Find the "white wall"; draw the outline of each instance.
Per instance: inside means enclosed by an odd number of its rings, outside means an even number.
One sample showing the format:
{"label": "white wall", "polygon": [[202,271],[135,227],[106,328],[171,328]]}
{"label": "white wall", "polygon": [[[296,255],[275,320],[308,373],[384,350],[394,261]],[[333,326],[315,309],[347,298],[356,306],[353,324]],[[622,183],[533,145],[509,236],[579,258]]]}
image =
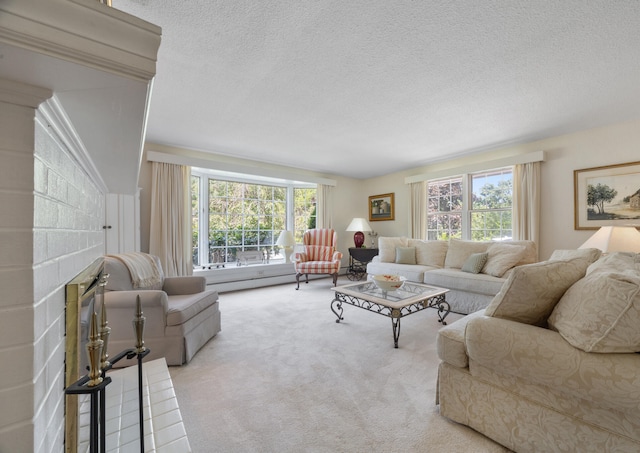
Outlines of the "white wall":
{"label": "white wall", "polygon": [[0,286],[4,290],[0,302],[0,360],[3,365],[0,377],[0,452],[63,452],[64,435],[64,333],[65,283],[104,252],[104,194],[100,192],[55,134],[52,127],[32,105],[16,105],[13,98],[11,103],[0,103],[0,209],[3,214],[0,218]]}
{"label": "white wall", "polygon": [[[589,230],[574,230],[573,223],[574,210],[573,171],[577,169],[636,161],[640,160],[640,120],[613,125],[533,142],[484,152],[465,157],[365,180],[322,174],[317,175],[334,179],[338,182],[334,190],[334,228],[338,231],[339,249],[344,253],[343,266],[348,264],[348,248],[353,246],[353,235],[345,230],[353,217],[368,217],[368,196],[389,193],[395,193],[395,220],[370,222],[372,229],[381,236],[407,235],[409,230],[409,186],[404,182],[405,177],[469,165],[542,150],[546,152],[546,158],[541,171],[542,193],[541,234],[539,248],[540,259],[547,259],[554,250],[560,248],[577,248],[594,232]],[[148,250],[148,217],[150,198],[149,192],[151,183],[149,163],[145,161],[142,166],[140,184],[142,188],[141,201],[141,228],[143,250]],[[162,151],[180,153],[181,149],[160,147]],[[365,244],[371,243],[368,236]]]}
{"label": "white wall", "polygon": [[367,180],[362,189],[369,195],[391,192],[395,192],[396,206],[395,221],[375,222],[372,227],[383,235],[407,235],[409,230],[408,213],[409,188],[404,182],[405,177],[478,163],[541,150],[546,152],[546,161],[542,163],[541,172],[542,191],[541,196],[541,231],[539,249],[540,259],[547,259],[555,249],[566,248],[577,248],[594,233],[590,230],[574,230],[574,207],[573,170],[615,164],[640,161],[640,120],[589,130],[481,153],[464,158],[452,160]]}
{"label": "white wall", "polygon": [[[353,217],[364,217],[368,216],[367,205],[367,197],[362,194],[361,187],[364,181],[356,179],[324,174],[305,170],[295,171],[303,181],[305,176],[312,177],[334,179],[337,183],[334,189],[334,204],[335,210],[332,224],[338,233],[339,250],[345,255],[343,259],[343,267],[348,263],[348,247],[353,246],[353,233],[348,233],[344,231]],[[151,150],[165,153],[192,157],[198,153],[191,150],[148,143],[146,143],[138,182],[140,189],[140,217],[141,251],[149,252],[149,241],[151,190],[151,162],[146,161],[146,153]],[[270,164],[262,164],[253,162],[254,167],[259,167],[271,172],[280,170],[291,173],[291,168]],[[251,164],[245,160],[232,158],[225,156],[218,156],[225,164],[237,162],[239,168],[245,168]]]}

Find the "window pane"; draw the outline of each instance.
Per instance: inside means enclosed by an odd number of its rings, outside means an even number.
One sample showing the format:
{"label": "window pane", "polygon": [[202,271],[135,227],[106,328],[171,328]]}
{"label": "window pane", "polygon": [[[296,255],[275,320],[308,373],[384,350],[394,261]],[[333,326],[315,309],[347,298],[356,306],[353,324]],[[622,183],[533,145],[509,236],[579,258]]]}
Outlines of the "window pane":
{"label": "window pane", "polygon": [[[193,232],[194,264],[235,262],[237,251],[253,250],[262,252],[271,259],[284,259],[275,243],[281,231],[287,228],[288,214],[295,225],[302,225],[302,231],[306,230],[312,221],[315,226],[315,211],[316,189],[297,189],[287,185],[279,186],[207,179],[208,194],[199,195],[199,177],[194,175],[192,181],[192,216]],[[200,225],[203,215],[208,222],[208,257],[198,256],[198,242]],[[294,193],[294,212],[287,213],[288,193]],[[204,211],[200,214],[198,205],[202,196],[205,201]]]}
{"label": "window pane", "polygon": [[209,187],[210,195],[213,196],[219,196],[223,197],[227,196],[227,182],[225,181],[219,181],[209,180]]}
{"label": "window pane", "polygon": [[508,211],[481,211],[471,213],[472,230],[472,239],[480,241],[499,240],[512,239],[512,214],[510,210]]}
{"label": "window pane", "polygon": [[462,233],[461,212],[462,214],[462,177],[452,179],[430,182],[427,186],[428,193],[427,208],[427,237],[431,240],[446,240],[461,237]]}
{"label": "window pane", "polygon": [[[499,240],[512,237],[511,217],[512,203],[512,168],[504,168],[486,172],[466,175],[462,177],[445,180],[429,182],[427,192],[427,236],[429,240],[442,240],[452,238],[462,238],[480,241]],[[470,187],[470,206],[463,206],[463,187]],[[466,225],[466,219],[470,219],[470,225]]]}
{"label": "window pane", "polygon": [[273,199],[282,202],[286,202],[287,196],[287,192],[286,188],[282,187],[273,187]]}
{"label": "window pane", "polygon": [[258,199],[259,186],[254,184],[245,184],[244,187],[245,192],[244,193],[244,198],[247,199]]}
{"label": "window pane", "polygon": [[512,171],[509,169],[488,173],[472,175],[472,190],[473,196],[472,209],[488,209],[511,208],[512,204]]}
{"label": "window pane", "polygon": [[200,263],[199,252],[199,243],[200,217],[199,213],[200,209],[199,207],[200,199],[199,192],[200,178],[196,176],[191,176],[191,189],[192,231],[192,262],[194,266]]}
{"label": "window pane", "polygon": [[316,228],[316,198],[317,190],[314,188],[294,188],[294,236],[297,243],[302,243],[302,239],[303,233],[308,229]]}

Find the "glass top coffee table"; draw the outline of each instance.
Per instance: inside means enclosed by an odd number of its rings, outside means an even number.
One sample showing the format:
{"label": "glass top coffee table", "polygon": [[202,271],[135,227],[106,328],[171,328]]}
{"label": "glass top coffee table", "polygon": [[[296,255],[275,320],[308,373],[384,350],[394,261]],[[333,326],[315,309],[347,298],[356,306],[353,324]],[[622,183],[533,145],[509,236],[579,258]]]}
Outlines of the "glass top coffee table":
{"label": "glass top coffee table", "polygon": [[373,281],[362,282],[332,288],[336,295],[331,303],[331,309],[337,317],[337,324],[343,319],[343,303],[355,306],[371,312],[380,314],[391,318],[395,349],[398,348],[398,341],[400,333],[400,319],[411,314],[430,308],[437,309],[440,324],[446,325],[445,319],[451,310],[449,304],[445,299],[445,294],[449,289],[440,288],[406,281],[401,288],[394,291],[384,291],[378,288]]}

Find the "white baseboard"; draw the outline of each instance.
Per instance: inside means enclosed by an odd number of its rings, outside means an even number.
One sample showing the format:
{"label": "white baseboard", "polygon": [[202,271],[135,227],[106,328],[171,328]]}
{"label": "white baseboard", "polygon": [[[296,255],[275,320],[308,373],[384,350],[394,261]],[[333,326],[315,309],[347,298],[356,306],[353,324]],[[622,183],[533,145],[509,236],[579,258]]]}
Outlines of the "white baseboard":
{"label": "white baseboard", "polygon": [[[226,268],[213,269],[194,272],[194,275],[202,275],[206,277],[207,281],[207,288],[216,290],[220,293],[239,290],[248,289],[278,285],[291,283],[292,291],[296,286],[295,272],[292,265],[286,265],[281,265],[245,266],[239,267],[233,266]],[[330,276],[326,274],[315,275],[311,274],[309,280],[321,279],[322,278],[330,279]],[[305,277],[301,275],[301,285],[304,285]],[[340,274],[346,272],[341,269]]]}

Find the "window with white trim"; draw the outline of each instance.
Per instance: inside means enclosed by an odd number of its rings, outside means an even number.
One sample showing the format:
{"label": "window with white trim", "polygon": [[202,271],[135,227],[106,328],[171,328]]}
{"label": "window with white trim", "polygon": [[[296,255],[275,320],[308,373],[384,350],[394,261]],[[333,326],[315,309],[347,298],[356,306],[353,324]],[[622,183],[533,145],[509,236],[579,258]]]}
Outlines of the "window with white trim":
{"label": "window with white trim", "polygon": [[315,214],[316,186],[312,184],[294,183],[267,178],[224,179],[217,175],[212,175],[201,169],[192,169],[191,185],[192,207],[192,232],[193,262],[194,266],[213,267],[237,262],[237,251],[252,251],[260,253],[266,263],[284,262],[281,248],[275,244],[281,231],[288,229],[296,232],[296,241],[299,224],[305,229]]}
{"label": "window with white trim", "polygon": [[446,179],[429,181],[427,185],[427,239],[432,240],[446,240],[453,238],[482,241],[511,239],[512,232],[513,167],[507,167],[495,170],[466,174]]}
{"label": "window with white trim", "polygon": [[296,243],[301,244],[303,235],[306,230],[316,228],[316,203],[317,189],[315,188],[294,188],[294,226],[293,230]]}

